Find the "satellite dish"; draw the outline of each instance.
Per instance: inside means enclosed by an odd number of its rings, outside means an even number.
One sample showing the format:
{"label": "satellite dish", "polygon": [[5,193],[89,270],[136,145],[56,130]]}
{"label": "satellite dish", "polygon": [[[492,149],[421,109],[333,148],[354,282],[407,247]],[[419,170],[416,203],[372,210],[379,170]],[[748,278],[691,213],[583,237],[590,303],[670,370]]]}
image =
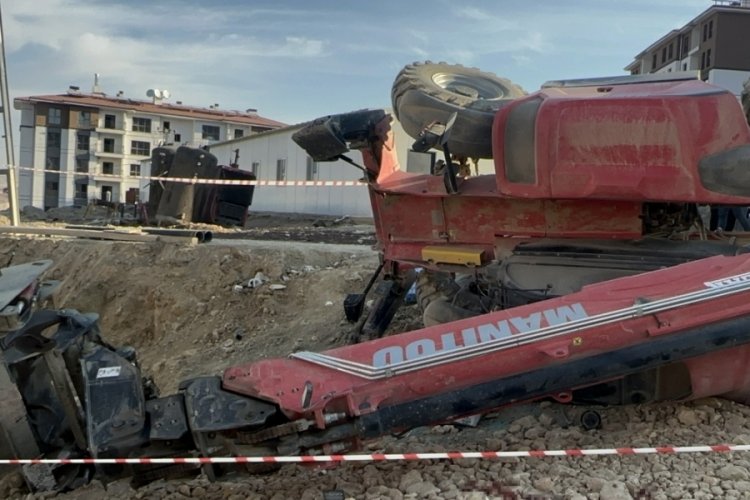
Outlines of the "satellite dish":
{"label": "satellite dish", "polygon": [[146,93],[147,97],[155,97],[155,93],[154,89],[148,89]]}
{"label": "satellite dish", "polygon": [[162,98],[162,91],[159,89],[153,89],[154,95],[155,98],[160,99]]}
{"label": "satellite dish", "polygon": [[167,90],[163,90],[161,93],[163,98],[166,99],[168,99],[170,96],[170,92]]}

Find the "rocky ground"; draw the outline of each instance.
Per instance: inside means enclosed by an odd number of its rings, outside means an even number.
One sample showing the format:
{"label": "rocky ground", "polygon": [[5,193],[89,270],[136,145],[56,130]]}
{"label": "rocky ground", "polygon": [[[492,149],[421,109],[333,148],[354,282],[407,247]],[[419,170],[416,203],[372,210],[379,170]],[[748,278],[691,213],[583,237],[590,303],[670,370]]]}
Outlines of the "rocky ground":
{"label": "rocky ground", "polygon": [[[369,245],[373,238],[373,226],[357,221],[306,218],[258,219],[245,229],[220,230],[231,236],[195,246],[160,243],[121,243],[53,238],[0,238],[0,266],[49,257],[56,262],[47,277],[64,280],[54,305],[99,313],[103,332],[110,342],[135,346],[145,371],[153,376],[164,394],[174,390],[181,379],[199,374],[218,373],[228,365],[287,354],[299,349],[322,350],[343,343],[351,330],[340,307],[345,294],[360,291],[378,262]],[[304,499],[343,498],[366,499],[509,499],[750,498],[750,454],[730,453],[606,457],[527,458],[520,459],[361,463],[315,468],[291,465],[263,475],[235,474],[213,484],[203,476],[154,482],[134,490],[126,478],[106,485],[96,481],[86,487],[58,496],[69,499],[129,498]],[[388,436],[367,445],[367,452],[407,452],[546,449],[709,444],[750,444],[750,408],[718,398],[687,403],[595,409],[602,415],[602,429],[584,431],[579,424],[580,408],[546,402],[510,409],[486,417],[476,428],[445,424],[419,428],[401,436]],[[18,475],[9,470],[0,483],[0,498],[43,498],[49,495],[27,493]],[[413,306],[402,309],[391,333],[417,327],[420,313]],[[46,217],[38,214],[38,224],[50,224]]]}

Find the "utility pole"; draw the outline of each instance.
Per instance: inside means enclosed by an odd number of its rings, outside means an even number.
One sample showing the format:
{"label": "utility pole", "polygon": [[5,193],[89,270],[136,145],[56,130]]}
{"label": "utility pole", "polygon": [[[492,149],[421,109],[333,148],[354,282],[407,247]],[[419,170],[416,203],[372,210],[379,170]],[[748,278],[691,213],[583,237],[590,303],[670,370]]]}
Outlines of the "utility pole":
{"label": "utility pole", "polygon": [[2,15],[0,6],[0,85],[1,111],[3,115],[4,134],[6,154],[6,167],[5,172],[7,180],[8,194],[11,216],[11,222],[12,226],[18,226],[20,222],[20,216],[18,204],[18,197],[14,153],[14,147],[12,137],[11,110],[9,101],[5,52],[4,36],[2,24]]}

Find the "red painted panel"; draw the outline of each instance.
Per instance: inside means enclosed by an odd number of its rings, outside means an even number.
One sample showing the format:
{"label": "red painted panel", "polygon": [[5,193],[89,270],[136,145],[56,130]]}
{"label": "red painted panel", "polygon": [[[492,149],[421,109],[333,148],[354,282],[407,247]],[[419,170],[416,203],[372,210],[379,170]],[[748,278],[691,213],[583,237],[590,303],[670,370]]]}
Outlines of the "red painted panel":
{"label": "red painted panel", "polygon": [[[697,171],[699,161],[706,156],[750,143],[750,130],[737,100],[730,92],[700,81],[690,81],[612,86],[607,88],[591,87],[543,89],[502,109],[496,116],[493,131],[493,144],[498,190],[509,197],[656,201],[749,204],[750,197],[730,196],[707,191],[702,185]],[[536,118],[534,151],[536,178],[535,184],[510,183],[506,175],[504,133],[510,113],[522,103],[534,99],[542,99]]]}

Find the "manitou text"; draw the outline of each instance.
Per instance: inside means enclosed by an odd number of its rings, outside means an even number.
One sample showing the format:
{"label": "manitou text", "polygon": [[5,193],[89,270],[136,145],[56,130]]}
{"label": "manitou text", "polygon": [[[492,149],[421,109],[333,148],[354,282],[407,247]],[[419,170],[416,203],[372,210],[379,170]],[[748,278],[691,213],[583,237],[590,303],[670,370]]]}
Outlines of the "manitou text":
{"label": "manitou text", "polygon": [[411,342],[404,347],[397,345],[385,347],[373,353],[373,367],[380,368],[397,364],[402,362],[434,355],[444,352],[457,350],[502,339],[521,334],[528,334],[544,328],[559,325],[586,318],[588,314],[580,303],[576,303],[569,306],[567,305],[535,312],[527,316],[518,316],[463,329],[459,333],[449,332],[441,334],[438,339],[428,338],[422,338]]}

